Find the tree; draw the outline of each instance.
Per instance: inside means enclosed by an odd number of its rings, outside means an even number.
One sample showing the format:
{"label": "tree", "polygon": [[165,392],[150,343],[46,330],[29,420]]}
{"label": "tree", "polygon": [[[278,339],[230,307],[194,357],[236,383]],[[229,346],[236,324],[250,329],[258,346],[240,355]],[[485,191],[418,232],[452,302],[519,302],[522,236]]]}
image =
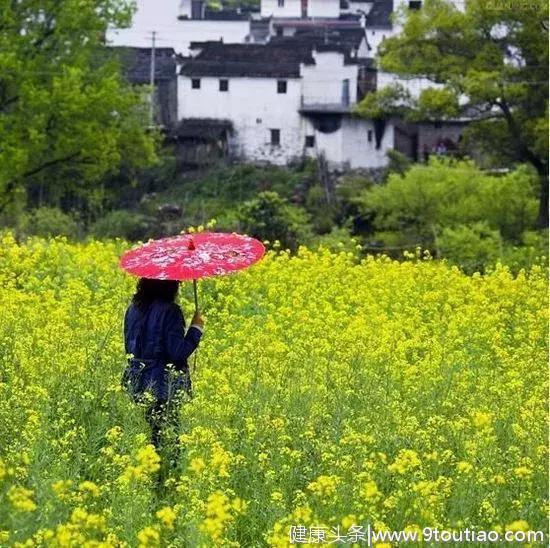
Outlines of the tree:
{"label": "tree", "polygon": [[496,230],[506,242],[520,244],[525,231],[533,227],[536,221],[537,207],[536,191],[537,173],[530,164],[521,165],[514,171],[502,177],[488,175],[477,168],[472,160],[457,160],[450,158],[432,156],[427,164],[415,164],[403,175],[391,173],[386,184],[373,186],[363,191],[356,200],[363,215],[374,215],[375,238],[388,246],[412,247],[418,245],[438,250],[438,237],[444,229],[484,222],[492,230]]}
{"label": "tree", "polygon": [[469,126],[464,137],[512,165],[527,162],[533,165],[540,179],[538,222],[539,227],[548,227],[548,26],[548,0],[534,0],[528,3],[502,2],[495,3],[482,0],[468,0],[462,12],[446,0],[426,0],[421,10],[399,11],[394,17],[403,23],[403,33],[387,39],[380,46],[380,65],[383,70],[402,76],[425,77],[438,86],[423,90],[415,100],[402,85],[388,86],[366,96],[357,108],[357,113],[370,118],[381,118],[393,115],[403,116],[406,120],[441,119],[457,115],[463,109],[472,109],[486,116]]}
{"label": "tree", "polygon": [[244,232],[254,237],[264,240],[266,239],[270,241],[279,240],[283,247],[296,250],[299,244],[306,243],[312,235],[309,223],[309,215],[301,208],[290,204],[276,192],[270,191],[259,192],[255,199],[244,202],[239,210],[239,216]]}
{"label": "tree", "polygon": [[122,78],[119,63],[104,45],[104,35],[108,25],[120,27],[128,22],[132,9],[128,0],[2,0],[0,12],[0,211],[17,202],[24,201],[29,191],[37,191],[51,203],[56,203],[67,192],[78,194],[98,193],[97,183],[106,175],[117,171],[121,163],[138,168],[155,161],[157,135],[146,131],[146,111],[142,91],[132,89]]}

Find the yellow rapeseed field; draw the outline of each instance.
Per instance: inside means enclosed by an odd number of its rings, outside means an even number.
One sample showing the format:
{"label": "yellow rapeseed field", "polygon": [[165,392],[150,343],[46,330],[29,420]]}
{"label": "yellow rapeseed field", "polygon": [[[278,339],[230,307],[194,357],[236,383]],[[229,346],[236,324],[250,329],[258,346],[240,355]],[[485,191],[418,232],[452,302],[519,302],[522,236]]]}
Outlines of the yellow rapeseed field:
{"label": "yellow rapeseed field", "polygon": [[[135,288],[135,279],[119,270],[116,263],[127,245],[123,241],[72,243],[64,239],[31,239],[19,246],[8,231],[0,241],[0,546],[113,547],[288,546],[291,526],[345,531],[358,524],[381,530],[461,529],[510,530],[547,530],[547,269],[537,266],[516,276],[500,265],[486,275],[466,276],[454,267],[418,254],[401,261],[301,248],[297,255],[271,249],[263,260],[244,273],[200,282],[201,299],[207,322],[193,379],[195,399],[182,405],[180,438],[184,448],[176,469],[165,473],[165,487],[157,490],[154,481],[164,462],[150,444],[142,409],[133,405],[118,384],[125,360],[122,333],[123,315]],[[191,287],[183,284],[179,301],[188,319],[192,312]]]}

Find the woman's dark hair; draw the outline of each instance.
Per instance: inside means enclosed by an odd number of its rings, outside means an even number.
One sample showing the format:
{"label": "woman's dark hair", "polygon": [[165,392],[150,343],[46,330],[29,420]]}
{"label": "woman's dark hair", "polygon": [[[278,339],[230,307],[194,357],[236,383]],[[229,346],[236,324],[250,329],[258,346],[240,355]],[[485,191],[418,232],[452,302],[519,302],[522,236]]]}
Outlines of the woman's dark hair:
{"label": "woman's dark hair", "polygon": [[151,302],[157,299],[170,302],[174,301],[176,297],[180,283],[179,281],[169,280],[163,280],[144,278],[140,278],[137,283],[136,293],[134,295],[132,301],[139,309],[143,310],[147,308]]}

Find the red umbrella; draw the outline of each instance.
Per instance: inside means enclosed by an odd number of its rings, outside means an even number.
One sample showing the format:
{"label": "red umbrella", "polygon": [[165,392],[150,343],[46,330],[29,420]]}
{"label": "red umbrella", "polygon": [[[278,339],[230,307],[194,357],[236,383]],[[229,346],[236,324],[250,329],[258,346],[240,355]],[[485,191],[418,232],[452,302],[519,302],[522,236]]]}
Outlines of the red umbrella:
{"label": "red umbrella", "polygon": [[129,273],[142,277],[148,278],[170,280],[193,280],[194,286],[195,307],[198,308],[196,279],[221,275],[246,268],[261,259],[265,252],[265,248],[261,242],[253,238],[235,233],[222,233],[200,232],[201,233],[179,235],[151,241],[124,253],[120,261],[120,266]]}

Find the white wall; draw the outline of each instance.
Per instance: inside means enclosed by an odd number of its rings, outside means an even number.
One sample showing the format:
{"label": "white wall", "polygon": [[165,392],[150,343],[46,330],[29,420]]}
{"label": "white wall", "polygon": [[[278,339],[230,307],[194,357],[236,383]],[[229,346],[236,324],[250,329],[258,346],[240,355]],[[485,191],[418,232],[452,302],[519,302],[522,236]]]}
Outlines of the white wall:
{"label": "white wall", "polygon": [[389,29],[375,29],[369,28],[365,30],[368,43],[370,45],[371,49],[368,54],[369,57],[376,57],[378,54],[378,50],[379,46],[383,40],[387,37],[397,34]]}
{"label": "white wall", "polygon": [[267,17],[271,16],[278,17],[301,17],[301,0],[284,0],[284,6],[280,7],[278,0],[262,0],[261,5],[261,17]]}
{"label": "white wall", "polygon": [[[343,141],[342,162],[348,164],[350,168],[376,168],[385,166],[388,161],[386,153],[389,149],[393,148],[393,125],[387,122],[381,142],[380,148],[376,150],[376,142],[373,121],[353,117],[349,117],[344,119],[342,128],[343,132]],[[371,141],[369,141],[369,130],[371,133]]]}
{"label": "white wall", "polygon": [[[303,145],[300,116],[298,111],[300,104],[301,87],[298,79],[287,79],[287,94],[277,94],[277,80],[269,78],[229,78],[229,91],[219,92],[219,78],[205,77],[201,78],[201,88],[197,90],[191,89],[191,79],[185,76],[180,76],[178,90],[178,118],[215,118],[232,120],[234,127],[234,133],[230,140],[230,151],[234,156],[256,161],[284,165],[293,157],[301,155]],[[280,146],[274,146],[270,144],[270,129],[280,129]]]}
{"label": "white wall", "polygon": [[[371,121],[352,117],[348,114],[343,114],[341,128],[333,133],[323,133],[316,130],[309,118],[299,113],[302,95],[308,104],[340,104],[342,96],[341,82],[344,77],[350,80],[350,105],[356,101],[357,65],[343,65],[343,54],[335,52],[315,52],[316,66],[301,66],[302,78],[287,79],[287,94],[277,94],[277,78],[229,78],[229,91],[219,92],[219,78],[201,77],[201,89],[193,90],[190,77],[180,75],[178,85],[178,118],[209,118],[228,119],[233,122],[234,132],[229,142],[231,156],[252,161],[285,165],[290,161],[303,155],[315,156],[323,152],[330,166],[337,168],[347,167],[354,168],[381,167],[387,163],[386,150],[393,146],[392,126],[388,125],[380,149],[376,151],[374,129]],[[270,129],[280,129],[280,146],[274,146],[270,144]],[[305,148],[305,135],[314,135],[316,145],[312,148]],[[367,139],[371,129],[371,142]]]}
{"label": "white wall", "polygon": [[356,14],[359,10],[363,11],[368,14],[368,13],[372,8],[374,2],[355,2],[351,0],[347,3],[349,4],[349,9],[347,10],[341,10],[344,12],[352,13]]}
{"label": "white wall", "polygon": [[334,18],[338,18],[340,14],[340,0],[308,0],[307,16],[311,17]]}
{"label": "white wall", "polygon": [[123,29],[109,29],[107,33],[107,40],[110,45],[117,46],[142,47],[151,47],[152,41],[152,30],[156,33],[156,47],[173,47],[177,53],[189,54],[188,48],[191,41],[219,40],[221,37],[225,43],[243,43],[250,30],[250,21],[178,20],[178,16],[189,2],[182,7],[179,0],[137,0],[138,10],[134,16],[131,28]]}
{"label": "white wall", "polygon": [[306,65],[302,67],[304,104],[318,104],[322,103],[335,104],[341,104],[342,100],[342,83],[345,79],[349,80],[349,92],[350,104],[356,102],[357,78],[357,65],[344,65],[344,54],[336,52],[312,52],[316,63],[315,65]]}
{"label": "white wall", "polygon": [[[376,140],[372,121],[344,115],[340,129],[332,133],[323,133],[315,129],[309,120],[304,121],[304,135],[315,135],[315,147],[305,149],[306,156],[315,157],[324,154],[330,168],[340,169],[345,168],[353,169],[364,168],[377,168],[385,166],[388,161],[386,154],[387,150],[393,148],[393,124],[387,123],[380,148],[376,150]],[[371,134],[371,141],[369,141],[369,130]]]}
{"label": "white wall", "polygon": [[[243,43],[250,32],[249,21],[224,21],[202,20],[181,20],[171,28],[158,27],[151,30],[156,30],[156,47],[173,47],[177,53],[189,55],[189,46],[192,41],[222,40],[226,43]],[[108,39],[111,45],[120,46],[145,47],[151,47],[151,31],[134,29],[113,29],[108,32]]]}
{"label": "white wall", "polygon": [[359,48],[357,52],[357,56],[358,58],[362,58],[373,57],[373,55],[372,50],[369,50],[368,47],[370,44],[365,37],[361,41]]}

